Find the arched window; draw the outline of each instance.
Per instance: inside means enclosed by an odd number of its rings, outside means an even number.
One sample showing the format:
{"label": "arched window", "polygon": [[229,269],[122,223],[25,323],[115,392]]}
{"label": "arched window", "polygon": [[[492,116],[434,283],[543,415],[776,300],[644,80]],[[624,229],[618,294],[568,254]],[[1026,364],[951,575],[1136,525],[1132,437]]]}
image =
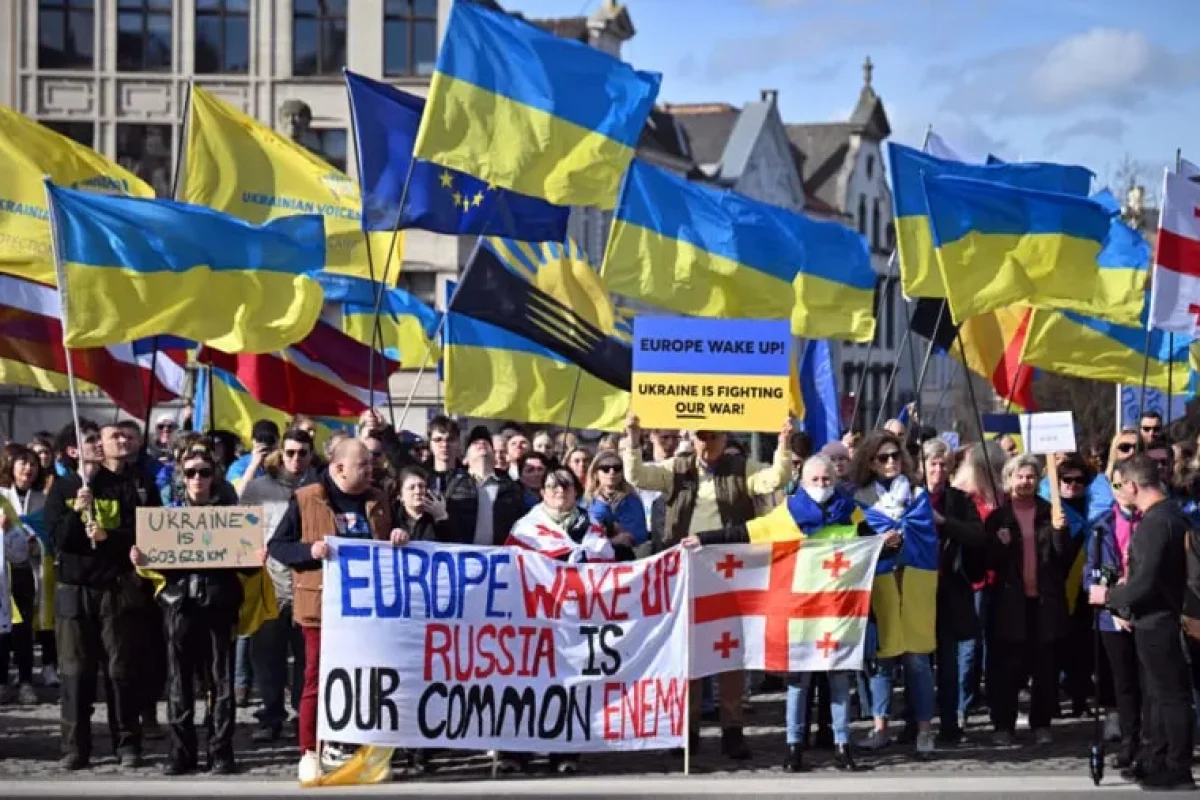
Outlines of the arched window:
{"label": "arched window", "polygon": [[882,243],[880,235],[880,227],[881,213],[880,200],[875,197],[873,201],[871,232],[871,247],[876,250],[882,249]]}
{"label": "arched window", "polygon": [[865,236],[867,232],[867,207],[865,194],[860,194],[858,212],[858,228],[861,235]]}

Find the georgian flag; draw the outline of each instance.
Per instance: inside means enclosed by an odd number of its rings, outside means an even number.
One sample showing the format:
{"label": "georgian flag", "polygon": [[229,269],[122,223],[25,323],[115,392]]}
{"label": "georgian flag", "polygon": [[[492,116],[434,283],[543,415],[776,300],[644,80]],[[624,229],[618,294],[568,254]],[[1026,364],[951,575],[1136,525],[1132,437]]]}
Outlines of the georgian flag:
{"label": "georgian flag", "polygon": [[692,574],[693,617],[692,678],[698,678],[739,668],[779,672],[817,672],[861,669],[873,581],[884,536],[872,536],[841,539],[808,539],[757,544],[704,547],[693,555]]}
{"label": "georgian flag", "polygon": [[1196,334],[1200,317],[1200,185],[1182,174],[1167,172],[1164,183],[1163,204],[1157,241],[1151,296],[1150,326],[1169,332],[1191,335]]}

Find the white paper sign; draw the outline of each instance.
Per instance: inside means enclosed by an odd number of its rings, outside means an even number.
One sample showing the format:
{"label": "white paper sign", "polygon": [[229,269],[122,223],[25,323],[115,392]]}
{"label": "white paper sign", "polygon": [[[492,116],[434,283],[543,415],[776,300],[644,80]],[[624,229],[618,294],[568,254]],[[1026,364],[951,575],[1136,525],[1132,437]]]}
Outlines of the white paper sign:
{"label": "white paper sign", "polygon": [[1037,455],[1045,455],[1053,453],[1076,453],[1075,427],[1072,412],[1067,411],[1019,415],[1021,431],[1025,446],[1025,452]]}
{"label": "white paper sign", "polygon": [[318,737],[323,740],[352,744],[547,753],[682,747],[687,705],[687,554],[678,548],[632,563],[568,564],[522,549],[418,543],[401,548],[378,542],[331,538],[333,556],[324,564]]}

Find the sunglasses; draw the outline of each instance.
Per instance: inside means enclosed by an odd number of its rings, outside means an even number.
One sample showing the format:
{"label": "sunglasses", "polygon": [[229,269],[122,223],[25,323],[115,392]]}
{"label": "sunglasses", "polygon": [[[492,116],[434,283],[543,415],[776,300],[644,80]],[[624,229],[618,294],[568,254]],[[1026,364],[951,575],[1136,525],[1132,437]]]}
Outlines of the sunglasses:
{"label": "sunglasses", "polygon": [[1123,483],[1119,481],[1113,481],[1111,485],[1113,489],[1118,491],[1123,487]]}
{"label": "sunglasses", "polygon": [[604,464],[596,467],[596,471],[601,472],[609,473],[622,471],[622,466],[618,464]]}
{"label": "sunglasses", "polygon": [[1083,476],[1064,476],[1060,478],[1060,482],[1067,485],[1081,486],[1085,486],[1087,482]]}
{"label": "sunglasses", "polygon": [[1130,453],[1134,451],[1136,447],[1136,445],[1132,443],[1122,443],[1116,446],[1117,452],[1125,454],[1126,453]]}
{"label": "sunglasses", "polygon": [[1142,426],[1141,429],[1142,432],[1151,433],[1157,432],[1162,430],[1161,426]]}
{"label": "sunglasses", "polygon": [[876,461],[881,464],[900,460],[900,453],[897,451],[889,451],[887,452],[882,452],[877,454],[875,458]]}
{"label": "sunglasses", "polygon": [[213,475],[213,469],[206,467],[201,468],[190,468],[184,470],[184,475],[186,479],[201,478],[211,478]]}
{"label": "sunglasses", "polygon": [[157,425],[157,430],[175,430],[177,427],[177,425],[170,423],[166,423]]}
{"label": "sunglasses", "polygon": [[302,458],[306,457],[310,454],[310,450],[301,448],[303,449],[286,449],[283,451],[283,455],[288,458]]}
{"label": "sunglasses", "polygon": [[369,449],[368,451],[373,459],[378,459],[383,456],[383,452],[380,450]]}

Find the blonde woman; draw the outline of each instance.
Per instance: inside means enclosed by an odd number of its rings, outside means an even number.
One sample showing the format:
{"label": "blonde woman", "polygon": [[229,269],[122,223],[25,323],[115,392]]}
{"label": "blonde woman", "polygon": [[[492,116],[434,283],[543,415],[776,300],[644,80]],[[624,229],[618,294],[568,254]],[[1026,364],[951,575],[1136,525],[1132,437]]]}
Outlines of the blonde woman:
{"label": "blonde woman", "polygon": [[626,479],[623,473],[623,461],[620,455],[606,451],[596,456],[589,469],[586,493],[589,514],[593,522],[605,527],[614,543],[637,548],[647,543],[649,534],[646,523],[646,512],[639,493]]}

